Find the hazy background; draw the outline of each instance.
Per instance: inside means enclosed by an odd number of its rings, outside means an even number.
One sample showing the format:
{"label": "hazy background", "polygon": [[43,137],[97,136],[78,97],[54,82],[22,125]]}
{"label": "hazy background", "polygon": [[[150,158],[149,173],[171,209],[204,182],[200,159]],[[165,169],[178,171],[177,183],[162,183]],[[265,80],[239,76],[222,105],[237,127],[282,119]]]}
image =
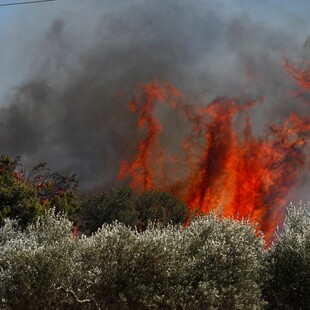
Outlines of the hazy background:
{"label": "hazy background", "polygon": [[[128,112],[127,104],[137,84],[157,79],[168,80],[195,102],[207,101],[219,96],[238,96],[242,98],[253,98],[264,97],[264,104],[253,111],[254,126],[258,133],[264,130],[266,123],[283,121],[293,109],[297,109],[301,113],[306,113],[286,94],[297,86],[283,70],[284,57],[297,61],[308,58],[309,50],[303,46],[310,33],[310,1],[287,1],[163,0],[58,0],[54,2],[0,8],[0,153],[12,156],[20,155],[29,164],[45,161],[52,168],[71,173],[76,172],[84,190],[91,190],[103,186],[109,186],[115,182],[120,161],[135,150],[137,139],[135,127],[135,116]],[[293,196],[309,199],[309,171],[305,171],[300,187]],[[14,2],[0,0],[0,4]]]}

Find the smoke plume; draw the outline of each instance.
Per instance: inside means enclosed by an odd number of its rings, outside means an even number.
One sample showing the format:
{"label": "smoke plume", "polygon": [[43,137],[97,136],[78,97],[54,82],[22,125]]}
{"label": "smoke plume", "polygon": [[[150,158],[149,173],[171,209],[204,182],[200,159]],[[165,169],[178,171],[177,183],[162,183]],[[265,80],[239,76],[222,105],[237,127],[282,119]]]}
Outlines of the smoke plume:
{"label": "smoke plume", "polygon": [[[122,160],[135,152],[141,133],[136,127],[137,115],[128,112],[128,105],[137,85],[157,79],[170,82],[184,93],[190,104],[201,105],[218,97],[236,97],[246,100],[257,100],[262,97],[263,103],[254,107],[251,113],[253,128],[258,135],[263,132],[270,123],[281,124],[292,111],[302,114],[310,107],[298,103],[302,100],[291,95],[298,87],[296,81],[289,76],[284,68],[285,58],[301,63],[309,56],[308,44],[303,45],[308,35],[306,27],[307,21],[284,10],[281,14],[270,9],[268,18],[257,7],[257,11],[226,1],[199,1],[173,0],[169,1],[125,0],[116,1],[108,0],[68,0],[28,7],[15,11],[1,37],[1,59],[0,153],[16,156],[21,155],[28,164],[45,161],[54,169],[71,173],[76,173],[86,191],[114,184]],[[184,130],[184,122],[164,109],[157,111],[168,133],[163,143],[172,148]],[[293,197],[307,199],[309,183],[309,169],[300,176],[300,184]],[[302,94],[302,99],[306,100],[306,94]]]}

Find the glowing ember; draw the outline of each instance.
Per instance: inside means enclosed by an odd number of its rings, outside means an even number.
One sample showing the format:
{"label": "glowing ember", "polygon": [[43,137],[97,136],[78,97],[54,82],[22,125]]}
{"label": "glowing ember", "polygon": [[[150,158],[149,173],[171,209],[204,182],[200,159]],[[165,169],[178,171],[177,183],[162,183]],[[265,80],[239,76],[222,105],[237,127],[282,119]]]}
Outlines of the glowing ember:
{"label": "glowing ember", "polygon": [[[270,241],[275,230],[282,222],[289,192],[297,183],[300,172],[307,167],[306,145],[310,135],[310,118],[291,114],[282,125],[272,125],[263,136],[257,137],[253,134],[249,111],[263,100],[244,102],[236,99],[218,99],[202,107],[184,104],[184,99],[178,90],[167,82],[155,80],[148,84],[141,85],[138,89],[136,99],[130,103],[130,110],[139,115],[139,128],[144,132],[144,136],[138,143],[138,149],[135,159],[124,161],[121,166],[118,178],[132,177],[131,185],[137,189],[144,190],[152,188],[168,190],[188,203],[191,211],[197,210],[205,214],[212,210],[224,216],[243,217],[248,217],[259,224],[259,228],[265,233],[266,241]],[[160,145],[160,138],[164,131],[163,125],[156,117],[156,108],[164,104],[179,112],[190,126],[189,133],[184,137],[182,154],[173,157],[163,150]],[[167,165],[172,165],[175,178],[171,182],[171,175],[164,170]],[[236,119],[241,121],[243,129],[236,126]]]}

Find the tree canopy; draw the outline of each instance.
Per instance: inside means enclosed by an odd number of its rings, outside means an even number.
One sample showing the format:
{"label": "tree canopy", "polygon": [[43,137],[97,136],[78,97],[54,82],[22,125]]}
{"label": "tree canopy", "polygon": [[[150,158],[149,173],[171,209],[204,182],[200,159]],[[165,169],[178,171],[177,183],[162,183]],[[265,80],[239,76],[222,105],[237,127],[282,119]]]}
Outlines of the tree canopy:
{"label": "tree canopy", "polygon": [[47,167],[45,163],[40,163],[28,170],[24,168],[19,158],[13,159],[6,156],[0,156],[0,223],[3,223],[4,219],[8,217],[18,219],[21,226],[26,227],[26,225],[35,221],[38,216],[42,214],[44,210],[53,206],[58,211],[65,211],[70,217],[76,212],[78,205],[78,199],[76,191],[78,184],[74,176],[65,176],[55,172],[51,172]]}
{"label": "tree canopy", "polygon": [[145,230],[149,222],[158,223],[162,225],[166,225],[170,223],[175,224],[183,224],[189,219],[189,210],[186,204],[171,194],[171,193],[154,190],[139,193],[128,187],[114,189],[98,194],[85,199],[81,205],[81,216],[85,223],[86,228],[91,232],[95,231],[105,223],[111,223],[116,220],[126,225],[141,231]]}

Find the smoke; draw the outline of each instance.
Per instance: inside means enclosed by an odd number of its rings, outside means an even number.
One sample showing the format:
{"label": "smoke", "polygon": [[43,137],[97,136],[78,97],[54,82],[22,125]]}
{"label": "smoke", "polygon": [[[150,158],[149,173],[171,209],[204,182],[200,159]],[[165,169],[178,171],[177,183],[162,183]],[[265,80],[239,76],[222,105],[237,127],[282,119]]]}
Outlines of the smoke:
{"label": "smoke", "polygon": [[[137,84],[155,79],[168,80],[199,105],[220,96],[237,96],[243,98],[264,98],[264,104],[253,109],[254,127],[260,133],[268,122],[282,122],[293,109],[299,109],[287,92],[297,86],[283,69],[283,56],[300,60],[308,53],[303,44],[308,35],[306,31],[307,20],[286,11],[276,14],[276,8],[268,8],[269,18],[263,13],[266,8],[256,7],[256,11],[229,1],[192,1],[180,0],[158,1],[136,0],[129,1],[95,0],[88,1],[78,0],[58,1],[48,4],[38,5],[16,10],[0,38],[2,42],[0,49],[1,58],[0,93],[0,153],[16,156],[20,154],[29,165],[44,160],[52,167],[61,171],[76,173],[85,190],[90,190],[115,182],[121,160],[134,152],[139,134],[136,128],[136,116],[128,111],[127,104]],[[164,111],[162,117],[173,137],[181,130],[179,121],[170,119],[170,114]],[[303,178],[303,188],[307,188],[309,181],[308,171]]]}

